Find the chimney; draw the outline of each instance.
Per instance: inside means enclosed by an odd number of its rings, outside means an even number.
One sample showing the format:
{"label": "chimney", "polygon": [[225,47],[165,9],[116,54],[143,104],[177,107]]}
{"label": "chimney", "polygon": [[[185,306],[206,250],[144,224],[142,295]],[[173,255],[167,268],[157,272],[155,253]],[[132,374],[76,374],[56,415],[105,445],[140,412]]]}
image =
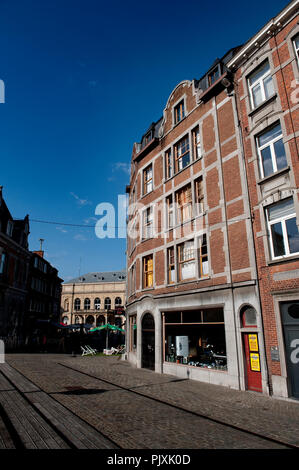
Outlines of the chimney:
{"label": "chimney", "polygon": [[34,251],[32,252],[38,255],[43,258],[44,256],[44,250],[43,252],[42,246],[44,241],[45,240],[41,238],[39,239],[40,243],[40,250]]}

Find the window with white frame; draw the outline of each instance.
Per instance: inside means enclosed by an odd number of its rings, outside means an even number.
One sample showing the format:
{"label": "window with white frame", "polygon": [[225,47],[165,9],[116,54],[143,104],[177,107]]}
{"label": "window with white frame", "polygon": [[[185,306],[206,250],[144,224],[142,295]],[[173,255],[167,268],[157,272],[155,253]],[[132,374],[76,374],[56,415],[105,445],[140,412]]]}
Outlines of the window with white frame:
{"label": "window with white frame", "polygon": [[266,209],[270,241],[271,253],[273,259],[289,256],[295,254],[299,254],[299,234],[296,219],[295,207],[292,198],[288,198],[270,206]]}
{"label": "window with white frame", "polygon": [[143,171],[143,193],[144,195],[152,191],[153,189],[153,179],[152,168],[152,164],[151,164],[144,170]]}
{"label": "window with white frame", "polygon": [[152,206],[150,206],[143,211],[143,228],[142,235],[143,239],[153,238],[153,210]]}
{"label": "window with white frame", "polygon": [[189,140],[189,136],[186,136],[177,143],[174,147],[175,165],[175,169],[176,173],[178,172],[187,166],[190,162],[190,155]]}
{"label": "window with white frame", "polygon": [[272,96],[275,92],[269,63],[270,62],[266,61],[255,70],[248,78],[248,83],[252,108],[255,108]]}
{"label": "window with white frame", "polygon": [[260,166],[261,172],[262,177],[266,177],[282,169],[287,167],[287,161],[286,156],[285,149],[282,136],[282,131],[279,123],[274,126],[265,132],[264,132],[257,137],[257,145],[260,162]]}
{"label": "window with white frame", "polygon": [[299,34],[297,34],[293,40],[294,48],[297,60],[298,66],[299,68]]}
{"label": "window with white frame", "polygon": [[179,280],[181,281],[195,278],[196,266],[195,253],[194,244],[194,240],[190,240],[178,245],[178,268]]}

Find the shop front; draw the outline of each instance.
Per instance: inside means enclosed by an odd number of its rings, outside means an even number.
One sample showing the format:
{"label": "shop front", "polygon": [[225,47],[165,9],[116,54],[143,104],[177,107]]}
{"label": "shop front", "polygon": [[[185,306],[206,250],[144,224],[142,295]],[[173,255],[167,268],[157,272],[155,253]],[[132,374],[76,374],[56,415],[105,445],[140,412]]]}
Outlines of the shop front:
{"label": "shop front", "polygon": [[210,308],[206,309],[190,310],[165,312],[163,324],[164,334],[164,361],[167,363],[183,364],[192,367],[225,371],[227,370],[227,360],[223,308]]}
{"label": "shop front", "polygon": [[[231,289],[215,289],[207,291],[157,297],[146,296],[126,308],[128,330],[127,341],[128,360],[137,367],[151,369],[158,373],[174,375],[181,378],[194,380],[241,390],[251,389],[268,393],[265,357],[261,321],[256,294],[255,286],[241,286],[232,293]],[[242,319],[244,314],[244,324],[240,320],[240,312]],[[248,352],[245,348],[245,339],[248,345]],[[249,358],[249,365],[245,361]]]}

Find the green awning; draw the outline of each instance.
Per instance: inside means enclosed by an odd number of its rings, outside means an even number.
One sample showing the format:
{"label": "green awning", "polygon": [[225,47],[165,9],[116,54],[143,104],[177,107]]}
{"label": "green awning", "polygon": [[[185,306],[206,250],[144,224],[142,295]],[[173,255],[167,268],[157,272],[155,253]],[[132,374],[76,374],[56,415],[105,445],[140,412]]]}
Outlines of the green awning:
{"label": "green awning", "polygon": [[90,332],[92,332],[100,330],[107,329],[119,331],[124,333],[126,331],[120,328],[115,325],[112,325],[108,323],[107,324],[97,327],[90,329]]}

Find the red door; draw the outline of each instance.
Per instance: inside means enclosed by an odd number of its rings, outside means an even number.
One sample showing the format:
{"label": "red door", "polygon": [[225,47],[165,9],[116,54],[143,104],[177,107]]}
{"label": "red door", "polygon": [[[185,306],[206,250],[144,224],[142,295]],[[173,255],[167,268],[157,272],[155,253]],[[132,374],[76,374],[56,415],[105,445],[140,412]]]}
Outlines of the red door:
{"label": "red door", "polygon": [[259,350],[258,341],[258,335],[255,333],[244,333],[243,336],[244,351],[245,353],[246,369],[247,389],[253,391],[262,392],[262,386],[261,371]]}

